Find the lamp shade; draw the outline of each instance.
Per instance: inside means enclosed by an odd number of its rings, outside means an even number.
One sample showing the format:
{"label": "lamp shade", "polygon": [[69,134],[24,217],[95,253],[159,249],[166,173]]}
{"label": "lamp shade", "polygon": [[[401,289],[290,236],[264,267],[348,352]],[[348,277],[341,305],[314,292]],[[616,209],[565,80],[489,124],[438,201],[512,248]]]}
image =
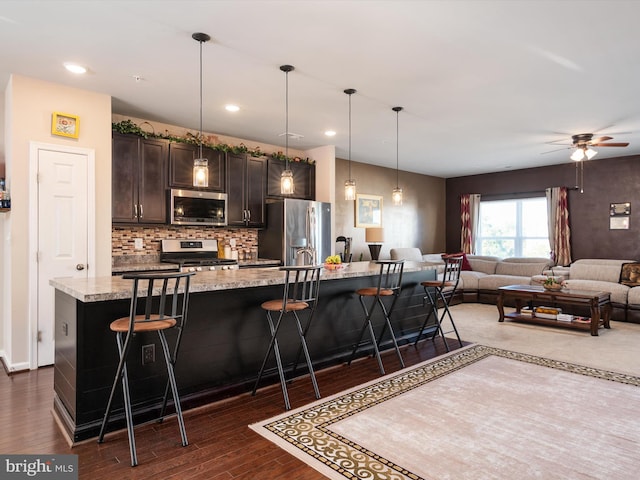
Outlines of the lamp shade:
{"label": "lamp shade", "polygon": [[382,243],[384,240],[384,229],[381,227],[371,227],[365,229],[365,241],[368,243]]}

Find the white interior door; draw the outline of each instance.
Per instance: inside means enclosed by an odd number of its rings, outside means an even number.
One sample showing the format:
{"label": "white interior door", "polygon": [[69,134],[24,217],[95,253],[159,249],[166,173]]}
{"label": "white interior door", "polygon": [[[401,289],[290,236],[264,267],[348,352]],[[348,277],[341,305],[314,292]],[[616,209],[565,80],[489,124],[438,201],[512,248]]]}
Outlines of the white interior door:
{"label": "white interior door", "polygon": [[54,289],[49,284],[50,279],[56,277],[67,277],[88,278],[88,210],[87,206],[88,154],[55,149],[39,148],[37,156],[38,182],[38,234],[37,247],[38,251],[37,282],[37,366],[54,364]]}

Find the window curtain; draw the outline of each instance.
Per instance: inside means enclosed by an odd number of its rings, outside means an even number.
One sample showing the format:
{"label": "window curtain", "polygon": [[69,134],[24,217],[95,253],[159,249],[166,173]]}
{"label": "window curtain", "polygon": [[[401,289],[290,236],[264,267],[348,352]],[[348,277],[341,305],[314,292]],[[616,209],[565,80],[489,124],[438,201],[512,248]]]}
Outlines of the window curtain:
{"label": "window curtain", "polygon": [[475,254],[475,245],[476,233],[478,229],[480,200],[480,194],[462,194],[461,199],[461,249],[463,253],[471,254]]}
{"label": "window curtain", "polygon": [[569,265],[571,261],[570,234],[568,204],[566,187],[553,187],[546,189],[548,220],[548,224],[550,251],[550,256],[555,265]]}

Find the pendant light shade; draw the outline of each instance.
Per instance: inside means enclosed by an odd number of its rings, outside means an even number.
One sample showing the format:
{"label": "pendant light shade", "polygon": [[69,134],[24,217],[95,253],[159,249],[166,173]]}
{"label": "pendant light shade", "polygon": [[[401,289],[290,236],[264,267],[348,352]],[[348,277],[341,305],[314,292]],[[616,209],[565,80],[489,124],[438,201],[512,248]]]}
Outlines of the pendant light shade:
{"label": "pendant light shade", "polygon": [[285,72],[285,169],[281,175],[281,194],[286,195],[292,195],[294,192],[293,172],[289,169],[289,156],[288,151],[289,135],[290,137],[288,122],[289,124],[288,91],[288,76],[289,72],[293,71],[294,67],[290,65],[283,65],[279,67],[281,71]]}
{"label": "pendant light shade", "polygon": [[355,180],[351,176],[351,113],[351,96],[357,91],[354,89],[347,89],[343,92],[348,95],[349,99],[349,129],[348,134],[349,138],[348,157],[348,164],[349,168],[348,173],[348,178],[345,182],[345,200],[351,201],[356,199],[356,184]]}
{"label": "pendant light shade", "polygon": [[403,107],[393,107],[392,110],[396,112],[396,188],[394,188],[392,194],[392,198],[393,204],[398,206],[402,205],[403,201],[403,192],[399,185],[399,125],[399,112],[403,110]]}
{"label": "pendant light shade", "polygon": [[199,125],[200,129],[199,134],[199,156],[194,160],[193,171],[193,187],[208,187],[208,179],[209,175],[208,170],[208,160],[203,155],[202,143],[203,141],[203,113],[203,79],[202,56],[202,44],[210,40],[210,35],[203,33],[193,33],[192,38],[200,43],[200,58],[199,62],[200,66],[200,84],[199,88],[200,102]]}

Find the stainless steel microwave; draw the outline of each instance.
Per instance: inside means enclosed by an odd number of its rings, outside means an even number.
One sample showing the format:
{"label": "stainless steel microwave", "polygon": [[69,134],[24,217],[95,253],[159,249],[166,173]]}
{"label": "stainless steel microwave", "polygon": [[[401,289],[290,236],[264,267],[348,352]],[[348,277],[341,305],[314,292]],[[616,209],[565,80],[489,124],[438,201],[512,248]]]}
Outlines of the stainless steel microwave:
{"label": "stainless steel microwave", "polygon": [[170,196],[169,206],[170,216],[170,223],[178,225],[227,226],[227,193],[220,193],[179,189],[170,189]]}

